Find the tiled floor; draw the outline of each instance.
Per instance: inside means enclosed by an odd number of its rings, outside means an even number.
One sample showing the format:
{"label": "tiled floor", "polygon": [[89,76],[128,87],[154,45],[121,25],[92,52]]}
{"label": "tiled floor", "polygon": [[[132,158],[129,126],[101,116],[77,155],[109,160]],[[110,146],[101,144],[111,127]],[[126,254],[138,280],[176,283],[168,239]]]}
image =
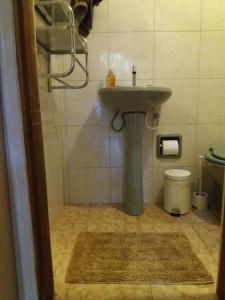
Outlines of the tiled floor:
{"label": "tiled floor", "polygon": [[65,283],[64,279],[67,266],[77,235],[80,231],[101,232],[164,232],[179,231],[184,232],[189,239],[196,254],[216,280],[217,266],[217,258],[219,250],[220,227],[218,222],[209,212],[198,214],[193,212],[179,218],[174,218],[163,211],[161,207],[153,204],[148,204],[145,208],[144,215],[137,217],[133,217],[126,215],[123,211],[122,206],[118,204],[112,205],[104,205],[87,205],[65,206],[62,210],[52,226],[51,234],[53,261],[56,295],[56,300],[137,300],[153,299],[156,300],[162,299],[175,300],[193,299],[206,300],[217,299],[215,292],[215,284],[191,286],[189,285],[169,285],[165,286],[159,285],[102,284],[76,284],[70,285]]}

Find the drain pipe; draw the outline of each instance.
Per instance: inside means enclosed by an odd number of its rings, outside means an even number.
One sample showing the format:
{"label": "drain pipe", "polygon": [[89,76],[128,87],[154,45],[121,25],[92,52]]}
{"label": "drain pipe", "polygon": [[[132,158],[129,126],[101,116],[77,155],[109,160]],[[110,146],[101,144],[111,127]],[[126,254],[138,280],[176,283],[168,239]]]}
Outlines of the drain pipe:
{"label": "drain pipe", "polygon": [[157,130],[159,128],[160,112],[161,108],[159,107],[157,108],[147,113],[146,113],[144,121],[145,121],[145,124],[148,129],[153,130]]}
{"label": "drain pipe", "polygon": [[122,122],[121,126],[118,128],[115,127],[115,124],[114,124],[117,117],[119,113],[119,111],[116,111],[116,112],[113,117],[111,123],[111,127],[114,131],[119,132],[120,132],[125,128],[126,122],[125,124],[124,114],[121,114],[121,118]]}

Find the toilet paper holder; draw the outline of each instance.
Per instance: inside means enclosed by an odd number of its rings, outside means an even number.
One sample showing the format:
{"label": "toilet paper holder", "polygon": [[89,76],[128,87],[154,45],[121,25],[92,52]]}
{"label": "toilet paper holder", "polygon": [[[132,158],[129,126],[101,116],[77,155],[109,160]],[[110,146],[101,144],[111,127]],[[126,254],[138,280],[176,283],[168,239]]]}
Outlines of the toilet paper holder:
{"label": "toilet paper holder", "polygon": [[[156,149],[156,153],[158,158],[173,159],[177,158],[181,158],[182,154],[182,135],[178,134],[161,134],[157,136]],[[171,140],[176,140],[178,143],[178,153],[175,155],[164,155],[163,152],[163,141],[173,141]]]}

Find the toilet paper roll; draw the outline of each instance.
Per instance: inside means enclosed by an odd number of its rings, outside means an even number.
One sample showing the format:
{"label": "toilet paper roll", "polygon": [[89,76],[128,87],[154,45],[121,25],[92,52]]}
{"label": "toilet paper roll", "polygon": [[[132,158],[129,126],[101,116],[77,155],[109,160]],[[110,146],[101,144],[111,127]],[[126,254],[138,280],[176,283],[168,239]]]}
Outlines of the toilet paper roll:
{"label": "toilet paper roll", "polygon": [[162,141],[162,154],[165,155],[178,155],[179,153],[179,145],[177,140],[166,140]]}

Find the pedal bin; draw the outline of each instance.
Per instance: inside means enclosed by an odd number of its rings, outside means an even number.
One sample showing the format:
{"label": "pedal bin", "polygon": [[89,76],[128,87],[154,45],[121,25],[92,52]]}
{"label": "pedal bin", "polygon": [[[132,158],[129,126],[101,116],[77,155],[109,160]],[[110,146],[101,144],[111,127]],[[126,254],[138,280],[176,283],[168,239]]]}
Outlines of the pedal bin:
{"label": "pedal bin", "polygon": [[171,214],[187,214],[191,209],[191,172],[187,171],[188,170],[174,169],[169,169],[171,170],[166,170],[164,173],[165,177],[164,188],[164,207],[165,211]]}

